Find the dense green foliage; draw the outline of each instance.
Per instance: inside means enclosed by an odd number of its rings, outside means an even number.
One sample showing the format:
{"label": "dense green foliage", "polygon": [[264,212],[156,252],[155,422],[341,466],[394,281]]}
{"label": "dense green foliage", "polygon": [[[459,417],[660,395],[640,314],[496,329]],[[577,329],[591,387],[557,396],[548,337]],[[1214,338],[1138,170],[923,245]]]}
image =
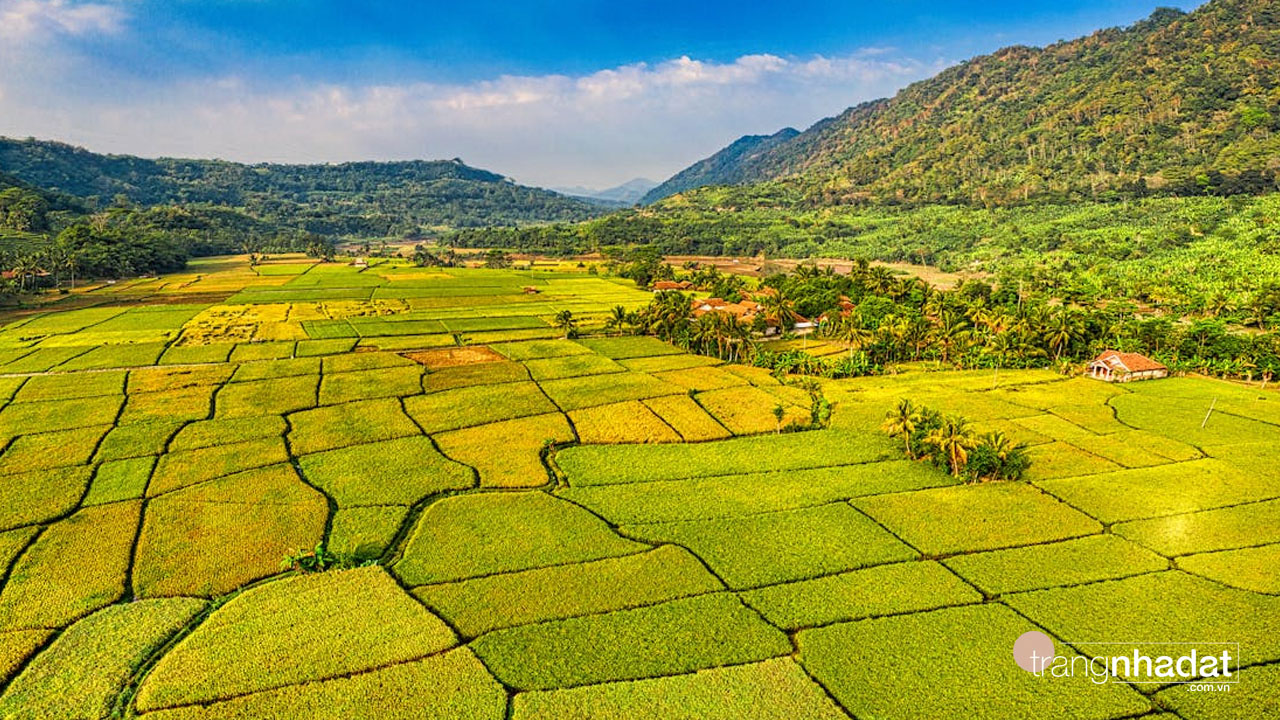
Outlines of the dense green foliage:
{"label": "dense green foliage", "polygon": [[98,154],[64,144],[32,140],[0,139],[0,169],[29,183],[90,199],[90,205],[121,196],[142,206],[189,204],[239,208],[254,218],[276,225],[329,236],[385,237],[419,233],[430,227],[586,219],[602,211],[600,207],[544,190],[517,185],[492,172],[469,167],[460,161],[367,162],[311,165],[242,164],[215,160],[155,159]]}
{"label": "dense green foliage", "polygon": [[810,203],[961,203],[986,206],[1024,202],[1032,198],[1071,200],[1168,194],[1178,195],[1260,193],[1277,189],[1275,157],[1280,141],[1280,79],[1274,59],[1280,52],[1280,6],[1273,0],[1215,0],[1189,14],[1165,8],[1131,27],[1106,30],[1041,49],[1017,46],[971,60],[902,90],[895,97],[861,104],[761,153],[749,153],[699,178],[702,184],[757,182],[785,178]]}

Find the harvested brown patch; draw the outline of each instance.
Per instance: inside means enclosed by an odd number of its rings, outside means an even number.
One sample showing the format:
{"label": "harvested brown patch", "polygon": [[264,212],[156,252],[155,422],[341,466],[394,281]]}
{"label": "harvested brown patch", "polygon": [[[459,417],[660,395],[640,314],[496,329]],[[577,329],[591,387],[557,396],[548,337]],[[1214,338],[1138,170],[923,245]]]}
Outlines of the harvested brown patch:
{"label": "harvested brown patch", "polygon": [[431,369],[435,369],[504,361],[507,359],[486,346],[467,346],[458,347],[441,348],[403,353],[402,355]]}

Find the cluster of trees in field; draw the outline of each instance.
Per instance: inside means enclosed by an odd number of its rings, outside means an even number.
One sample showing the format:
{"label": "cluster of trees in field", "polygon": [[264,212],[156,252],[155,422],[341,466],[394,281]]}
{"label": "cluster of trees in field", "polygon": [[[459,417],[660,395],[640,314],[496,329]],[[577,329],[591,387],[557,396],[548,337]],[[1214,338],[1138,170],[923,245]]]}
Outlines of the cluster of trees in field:
{"label": "cluster of trees in field", "polygon": [[978,435],[963,417],[944,414],[931,408],[918,406],[908,399],[902,399],[888,415],[882,427],[892,437],[901,438],[906,456],[913,460],[928,460],[956,477],[964,477],[976,481],[1004,481],[1021,479],[1031,463],[1024,446],[1015,443],[1002,432],[996,431]]}
{"label": "cluster of trees in field", "polygon": [[[1121,301],[1084,305],[1040,292],[1027,292],[1016,284],[968,280],[950,290],[939,290],[916,278],[905,278],[859,261],[848,275],[811,266],[764,278],[761,285],[772,290],[764,295],[741,278],[720,273],[714,267],[700,268],[688,276],[696,285],[730,301],[755,296],[765,307],[751,326],[725,313],[708,313],[694,320],[689,296],[675,291],[658,292],[649,306],[633,314],[617,309],[610,329],[655,334],[699,352],[773,368],[837,377],[874,373],[892,362],[933,361],[959,368],[1020,368],[1054,366],[1065,369],[1085,363],[1105,349],[1145,353],[1165,363],[1170,369],[1244,378],[1269,378],[1280,372],[1280,283],[1260,288],[1249,311],[1252,327],[1242,328],[1220,318],[1205,316],[1183,318],[1147,313],[1133,303]],[[757,347],[763,324],[788,328],[798,316],[819,320],[818,336],[847,345],[847,357],[802,359],[801,353],[771,353]]]}
{"label": "cluster of trees in field", "polygon": [[749,257],[824,258],[857,258],[931,265],[947,271],[961,270],[998,275],[1005,284],[1023,283],[1051,289],[1054,293],[1085,304],[1112,299],[1127,299],[1180,314],[1243,307],[1262,284],[1280,280],[1280,193],[1259,197],[1162,198],[1120,203],[1089,203],[984,209],[966,207],[793,209],[786,201],[772,202],[759,187],[741,189],[760,193],[750,204],[735,201],[736,189],[723,189],[721,196],[702,195],[707,204],[695,204],[682,195],[652,209],[625,211],[584,223],[458,231],[447,236],[445,242],[464,247],[504,247],[520,251],[582,253],[632,245],[651,245],[663,254]]}

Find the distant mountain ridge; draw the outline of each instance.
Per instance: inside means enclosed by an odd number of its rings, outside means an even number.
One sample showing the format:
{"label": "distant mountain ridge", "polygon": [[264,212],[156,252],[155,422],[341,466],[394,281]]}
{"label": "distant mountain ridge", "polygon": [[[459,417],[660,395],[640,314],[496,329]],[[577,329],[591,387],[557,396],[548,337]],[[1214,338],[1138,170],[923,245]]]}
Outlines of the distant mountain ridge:
{"label": "distant mountain ridge", "polygon": [[124,155],[103,155],[60,142],[0,138],[0,171],[36,187],[84,198],[97,197],[101,206],[119,195],[141,206],[181,203],[236,207],[262,219],[323,234],[379,236],[419,232],[426,228],[580,220],[594,217],[605,210],[595,205],[545,190],[518,185],[499,174],[468,166],[459,159],[430,161],[356,162],[337,164],[246,164],[217,160],[160,158],[150,159]]}
{"label": "distant mountain ridge", "polygon": [[551,190],[572,197],[584,198],[622,206],[629,206],[637,203],[651,190],[659,184],[655,181],[644,178],[636,178],[620,185],[602,190],[596,190],[580,186],[568,187],[552,187]]}
{"label": "distant mountain ridge", "polygon": [[640,204],[650,204],[674,194],[705,185],[727,185],[740,184],[760,179],[751,169],[760,157],[800,135],[800,131],[787,127],[771,135],[749,135],[741,137],[727,147],[687,168],[649,191],[640,200]]}
{"label": "distant mountain ridge", "polygon": [[1016,46],[968,61],[902,90],[892,98],[863,103],[791,137],[761,148],[759,138],[745,138],[676,175],[646,197],[647,202],[701,185],[738,185],[783,180],[810,205],[874,202],[921,204],[1011,205],[1040,198],[1056,201],[1167,194],[1179,195],[1257,193],[1276,191],[1280,152],[1280,0],[1212,0],[1191,13],[1161,7],[1146,20],[1040,49]]}

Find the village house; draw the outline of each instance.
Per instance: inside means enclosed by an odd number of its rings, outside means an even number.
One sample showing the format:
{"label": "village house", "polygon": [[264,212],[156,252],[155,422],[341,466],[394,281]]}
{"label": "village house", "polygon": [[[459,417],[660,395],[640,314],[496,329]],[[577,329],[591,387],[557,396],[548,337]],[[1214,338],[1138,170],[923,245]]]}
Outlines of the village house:
{"label": "village house", "polygon": [[1129,382],[1168,377],[1168,370],[1166,366],[1143,355],[1135,353],[1123,353],[1108,349],[1098,356],[1089,366],[1089,375],[1094,378],[1108,382]]}

